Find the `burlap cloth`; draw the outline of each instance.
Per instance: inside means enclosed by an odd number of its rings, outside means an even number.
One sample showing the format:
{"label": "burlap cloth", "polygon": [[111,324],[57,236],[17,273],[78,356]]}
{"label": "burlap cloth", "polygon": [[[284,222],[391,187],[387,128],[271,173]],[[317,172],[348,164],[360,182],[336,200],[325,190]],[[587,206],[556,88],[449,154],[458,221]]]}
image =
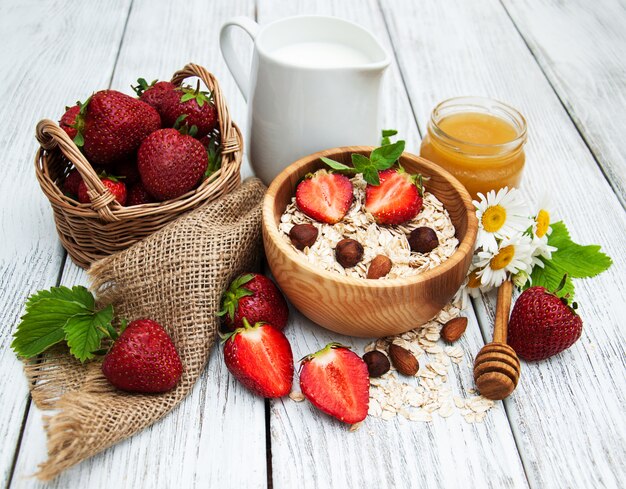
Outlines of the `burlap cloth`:
{"label": "burlap cloth", "polygon": [[169,332],[178,350],[184,367],[181,381],[173,391],[159,395],[126,394],[113,388],[103,376],[97,361],[82,365],[67,354],[67,350],[60,348],[27,365],[26,370],[33,400],[42,409],[59,410],[43,420],[48,439],[48,460],[41,465],[37,476],[44,481],[53,478],[66,469],[149,426],[172,410],[190,391],[205,366],[215,338],[218,324],[216,316],[222,291],[234,276],[255,267],[261,248],[261,204],[265,188],[259,180],[253,179],[246,182],[237,190],[218,201],[189,213],[131,248],[96,262],[88,272],[93,282],[93,289],[101,303],[114,303],[116,316],[131,319],[149,317],[161,323]]}

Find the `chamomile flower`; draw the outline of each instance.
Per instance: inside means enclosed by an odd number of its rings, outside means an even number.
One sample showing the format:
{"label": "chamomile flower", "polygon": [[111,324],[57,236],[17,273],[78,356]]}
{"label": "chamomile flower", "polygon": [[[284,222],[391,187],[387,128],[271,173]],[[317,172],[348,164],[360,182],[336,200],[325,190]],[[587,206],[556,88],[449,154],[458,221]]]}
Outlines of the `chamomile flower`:
{"label": "chamomile flower", "polygon": [[532,236],[532,240],[531,267],[537,265],[543,268],[545,263],[539,258],[550,260],[553,252],[557,250],[557,248],[548,244],[548,237],[552,231],[550,224],[550,213],[548,210],[548,197],[545,193],[540,200],[540,203],[533,215]]}
{"label": "chamomile flower", "polygon": [[483,287],[499,287],[507,278],[507,273],[513,275],[521,271],[529,271],[531,262],[532,246],[530,236],[519,233],[512,237],[504,239],[500,244],[496,251],[483,250],[478,252],[478,260],[477,264],[480,269],[477,273]]}
{"label": "chamomile flower", "polygon": [[532,226],[533,235],[540,239],[549,236],[553,230],[550,226],[550,213],[548,209],[548,198],[547,194],[544,194],[539,201],[539,205],[532,218],[533,220],[533,228]]}
{"label": "chamomile flower", "polygon": [[496,192],[491,190],[485,195],[478,193],[479,201],[473,201],[476,209],[479,226],[476,247],[492,253],[498,251],[498,241],[525,231],[531,226],[532,221],[528,216],[528,210],[518,189],[505,187]]}
{"label": "chamomile flower", "polygon": [[553,252],[557,251],[557,248],[548,244],[548,240],[547,236],[539,237],[533,235],[531,244],[532,248],[531,257],[531,268],[537,265],[544,269],[544,262],[539,258],[544,258],[547,260],[551,260]]}

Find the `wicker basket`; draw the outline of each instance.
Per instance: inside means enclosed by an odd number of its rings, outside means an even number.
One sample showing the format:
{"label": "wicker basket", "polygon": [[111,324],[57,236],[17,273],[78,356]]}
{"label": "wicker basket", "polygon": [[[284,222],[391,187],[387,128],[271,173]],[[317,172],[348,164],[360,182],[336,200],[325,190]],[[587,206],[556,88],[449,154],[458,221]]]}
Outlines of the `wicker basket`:
{"label": "wicker basket", "polygon": [[[216,199],[238,187],[240,183],[240,168],[243,150],[242,136],[238,127],[232,122],[217,81],[214,76],[201,66],[189,64],[173,75],[172,82],[178,86],[187,77],[199,77],[211,92],[218,112],[221,147],[221,168],[193,190],[176,199],[163,202],[126,207],[119,205],[106,187],[102,184],[95,171],[65,131],[51,120],[43,120],[38,123],[36,136],[41,146],[37,151],[35,163],[37,178],[52,207],[58,234],[63,245],[75,263],[84,268],[98,259],[124,249],[160,229],[183,213]],[[87,204],[81,204],[64,195],[59,185],[73,167],[79,171],[89,190],[92,202]]]}

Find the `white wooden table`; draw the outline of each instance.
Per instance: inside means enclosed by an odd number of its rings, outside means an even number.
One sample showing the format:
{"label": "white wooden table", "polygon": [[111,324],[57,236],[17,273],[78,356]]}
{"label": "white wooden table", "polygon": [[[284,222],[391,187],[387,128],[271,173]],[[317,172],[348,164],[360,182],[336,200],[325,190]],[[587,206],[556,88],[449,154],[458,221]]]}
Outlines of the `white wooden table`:
{"label": "white wooden table", "polygon": [[[432,107],[441,100],[458,95],[486,95],[509,102],[527,116],[530,134],[523,190],[532,200],[549,190],[553,210],[566,221],[576,241],[599,243],[615,262],[612,269],[595,279],[577,282],[577,296],[585,326],[581,340],[569,350],[548,361],[524,365],[519,389],[480,424],[469,425],[458,415],[426,424],[368,418],[362,430],[349,434],[343,425],[317,413],[309,404],[287,400],[265,401],[252,395],[230,377],[217,350],[191,395],[165,419],[138,435],[67,471],[48,485],[55,488],[332,487],[344,488],[481,487],[583,488],[623,487],[626,479],[626,375],[623,333],[626,281],[626,3],[622,0],[421,0],[288,0],[186,0],[19,1],[0,0],[0,152],[2,159],[0,185],[0,485],[13,488],[45,486],[29,477],[45,457],[45,440],[40,413],[30,401],[21,366],[8,344],[28,293],[55,285],[86,283],[84,273],[69,261],[56,236],[51,211],[33,176],[34,125],[42,117],[59,118],[65,105],[86,97],[95,89],[110,87],[126,91],[139,74],[149,79],[168,76],[190,60],[206,66],[219,77],[235,121],[245,125],[245,104],[223,62],[217,44],[219,25],[232,15],[246,15],[265,23],[283,16],[308,13],[335,15],[356,21],[374,32],[396,57],[384,83],[384,126],[397,128],[415,153]],[[294,311],[288,331],[296,359],[334,339],[362,348],[364,341],[339,338],[315,326]],[[473,356],[490,336],[495,297],[487,295],[467,312],[471,322],[461,344]],[[456,371],[455,390],[472,388],[470,355]],[[242,174],[252,174],[247,163]],[[242,51],[249,50],[242,36]]]}

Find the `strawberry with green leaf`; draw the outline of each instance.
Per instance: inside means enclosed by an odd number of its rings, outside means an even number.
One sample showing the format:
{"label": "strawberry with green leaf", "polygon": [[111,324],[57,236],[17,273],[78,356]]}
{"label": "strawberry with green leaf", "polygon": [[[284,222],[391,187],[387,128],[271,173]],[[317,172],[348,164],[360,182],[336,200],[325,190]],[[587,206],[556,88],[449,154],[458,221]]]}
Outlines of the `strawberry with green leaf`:
{"label": "strawberry with green leaf", "polygon": [[293,355],[289,342],[285,336],[278,328],[266,323],[259,322],[251,326],[245,317],[242,322],[242,326],[224,337],[224,358],[226,366],[233,376],[247,388],[256,394],[268,398],[278,398],[286,395],[291,391],[294,369]]}
{"label": "strawberry with green leaf", "polygon": [[148,104],[160,112],[164,100],[166,96],[166,92],[175,90],[177,86],[170,82],[154,80],[149,84],[144,78],[139,78],[137,81],[137,85],[131,87],[135,92],[140,100]]}
{"label": "strawberry with green leaf", "polygon": [[211,99],[211,95],[209,92],[201,91],[199,81],[195,89],[187,86],[178,87],[174,90],[164,91],[162,100],[159,111],[160,112],[164,127],[174,127],[174,125],[181,116],[185,116],[184,123],[191,127],[196,126],[198,132],[194,135],[199,139],[213,132],[218,126],[218,117],[217,110]]}
{"label": "strawberry with green leaf", "polygon": [[268,323],[281,330],[286,326],[289,312],[286,300],[281,292],[271,279],[258,273],[248,273],[238,277],[233,281],[225,292],[222,299],[222,308],[218,315],[224,318],[225,327],[230,331],[244,327],[244,317],[251,324],[263,322]]}
{"label": "strawberry with green leaf", "polygon": [[91,164],[109,166],[116,162],[133,156],[142,142],[147,136],[161,127],[161,119],[158,112],[148,104],[123,93],[113,90],[103,90],[95,93],[82,105],[76,119],[75,127],[77,133],[73,140],[81,149]]}
{"label": "strawberry with green leaf", "polygon": [[[182,375],[182,363],[173,343],[162,326],[150,319],[136,320],[128,324],[122,319],[118,331],[113,325],[114,311],[112,305],[98,307],[92,293],[84,286],[66,287],[62,286],[36,292],[27,299],[25,312],[15,332],[11,348],[22,358],[32,358],[65,341],[71,354],[81,362],[93,359],[98,355],[105,355],[102,369],[105,376],[115,387],[126,391],[148,393],[164,392],[174,387]],[[114,341],[109,351],[100,348],[104,338]]]}
{"label": "strawberry with green leaf", "polygon": [[508,325],[508,343],[522,359],[531,361],[542,360],[558,354],[571,346],[580,338],[583,326],[581,317],[576,313],[577,303],[570,305],[567,297],[557,297],[565,285],[568,277],[564,276],[558,288],[553,293],[540,286],[534,286],[527,289],[518,297],[513,308]]}

